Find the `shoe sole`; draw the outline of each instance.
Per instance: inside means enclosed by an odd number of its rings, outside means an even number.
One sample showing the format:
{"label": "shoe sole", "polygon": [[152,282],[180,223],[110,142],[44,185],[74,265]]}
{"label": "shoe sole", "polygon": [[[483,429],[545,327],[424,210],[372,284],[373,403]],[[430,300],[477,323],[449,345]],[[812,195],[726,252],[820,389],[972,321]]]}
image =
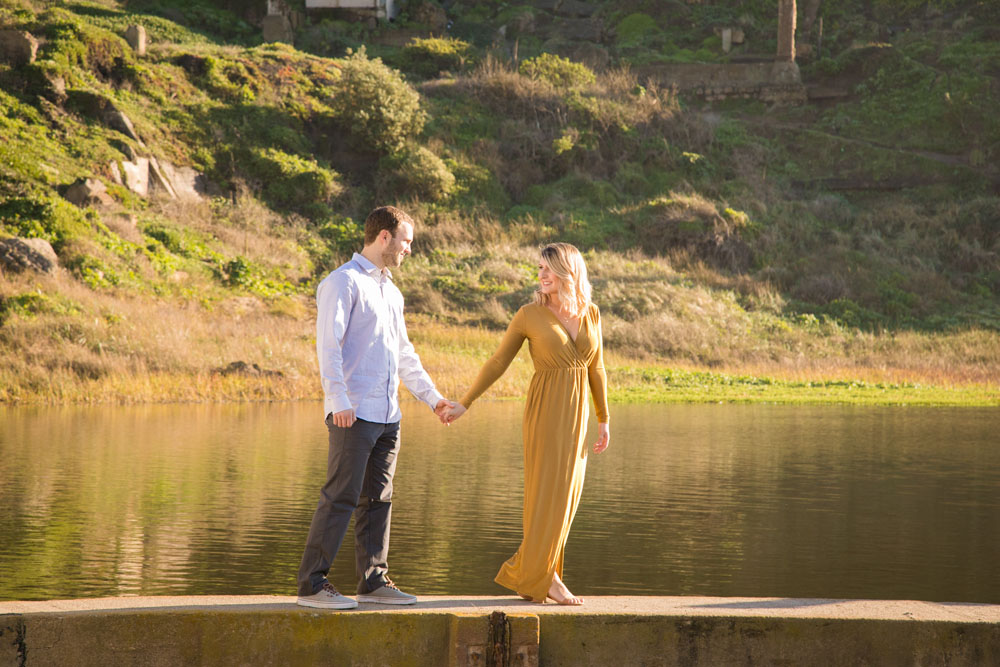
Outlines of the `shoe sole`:
{"label": "shoe sole", "polygon": [[299,600],[297,600],[297,605],[311,608],[326,609],[333,609],[340,610],[357,608],[358,604],[354,601],[342,603],[325,603],[310,601]]}
{"label": "shoe sole", "polygon": [[374,597],[363,596],[359,595],[357,598],[358,602],[398,605],[409,605],[414,604],[418,601],[416,598],[410,599],[398,599]]}

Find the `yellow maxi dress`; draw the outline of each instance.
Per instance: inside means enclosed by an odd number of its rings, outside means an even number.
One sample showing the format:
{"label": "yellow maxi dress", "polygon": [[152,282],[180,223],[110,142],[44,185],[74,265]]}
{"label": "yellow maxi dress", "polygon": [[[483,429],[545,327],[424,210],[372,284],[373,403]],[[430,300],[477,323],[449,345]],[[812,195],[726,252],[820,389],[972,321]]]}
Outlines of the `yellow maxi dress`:
{"label": "yellow maxi dress", "polygon": [[565,545],[583,487],[587,457],[586,428],[588,417],[587,386],[592,394],[599,422],[608,422],[607,381],[603,361],[602,339],[598,307],[591,304],[582,317],[575,342],[553,312],[544,305],[529,304],[522,307],[512,320],[496,353],[483,366],[474,384],[460,401],[466,408],[504,373],[527,338],[535,372],[529,385],[523,423],[524,476],[523,539],[518,551],[504,563],[495,579],[500,585],[539,602],[544,601],[555,574],[562,575]]}

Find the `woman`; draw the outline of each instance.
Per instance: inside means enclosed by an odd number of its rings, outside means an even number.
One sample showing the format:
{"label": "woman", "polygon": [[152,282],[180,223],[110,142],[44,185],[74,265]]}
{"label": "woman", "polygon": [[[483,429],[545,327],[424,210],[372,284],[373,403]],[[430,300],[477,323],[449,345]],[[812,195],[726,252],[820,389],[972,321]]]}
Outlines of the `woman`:
{"label": "woman", "polygon": [[540,603],[549,598],[562,605],[580,605],[585,601],[573,595],[561,580],[565,544],[583,486],[587,453],[584,441],[588,417],[587,386],[592,394],[599,423],[598,441],[593,445],[595,453],[603,452],[609,444],[610,436],[599,310],[590,300],[591,290],[584,260],[574,245],[555,243],[542,248],[538,276],[539,284],[533,303],[522,307],[512,320],[496,353],[482,368],[473,386],[445,418],[449,423],[463,414],[469,406],[503,374],[527,338],[535,372],[528,391],[523,424],[524,458],[523,540],[517,552],[502,566],[495,580],[525,598]]}

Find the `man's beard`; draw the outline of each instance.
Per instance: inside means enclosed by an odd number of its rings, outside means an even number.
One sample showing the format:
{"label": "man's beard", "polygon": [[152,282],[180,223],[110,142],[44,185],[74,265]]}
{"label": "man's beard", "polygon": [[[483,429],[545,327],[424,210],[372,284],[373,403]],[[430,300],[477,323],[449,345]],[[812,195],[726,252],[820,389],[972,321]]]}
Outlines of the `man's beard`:
{"label": "man's beard", "polygon": [[395,268],[401,265],[402,257],[400,254],[401,249],[397,247],[394,249],[390,248],[383,252],[382,257],[383,264],[387,267],[391,268]]}

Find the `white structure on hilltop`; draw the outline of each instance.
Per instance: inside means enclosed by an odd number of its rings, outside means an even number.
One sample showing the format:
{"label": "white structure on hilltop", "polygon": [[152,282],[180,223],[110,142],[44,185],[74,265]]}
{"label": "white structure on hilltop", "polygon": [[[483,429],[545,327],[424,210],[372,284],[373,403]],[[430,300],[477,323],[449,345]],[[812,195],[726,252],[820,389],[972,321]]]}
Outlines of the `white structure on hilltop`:
{"label": "white structure on hilltop", "polygon": [[337,8],[359,10],[367,10],[373,12],[376,17],[382,19],[390,19],[395,18],[398,13],[397,1],[393,0],[305,0],[305,6],[307,10],[314,9],[320,9]]}

